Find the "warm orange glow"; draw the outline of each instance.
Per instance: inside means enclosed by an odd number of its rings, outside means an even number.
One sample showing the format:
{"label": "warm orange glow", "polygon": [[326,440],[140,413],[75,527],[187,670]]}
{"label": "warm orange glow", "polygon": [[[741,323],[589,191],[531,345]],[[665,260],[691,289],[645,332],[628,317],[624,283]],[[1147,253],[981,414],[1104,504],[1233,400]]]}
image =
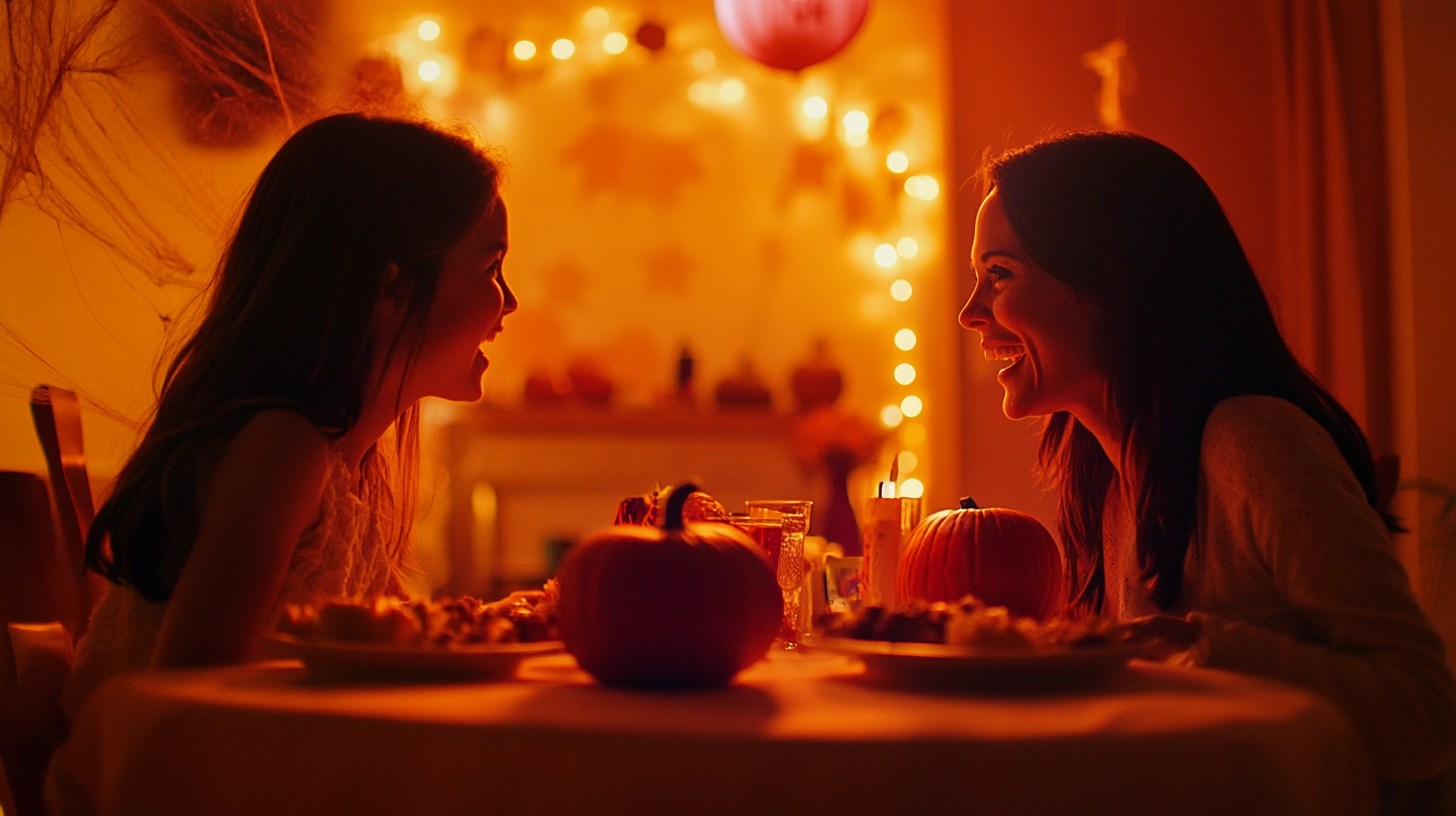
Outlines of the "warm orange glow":
{"label": "warm orange glow", "polygon": [[900,485],[899,490],[901,496],[905,498],[921,498],[924,494],[924,484],[919,479],[913,478],[905,479]]}
{"label": "warm orange glow", "polygon": [[583,21],[587,26],[598,27],[606,25],[609,20],[609,12],[604,8],[599,6],[595,6],[588,9],[583,15]]}
{"label": "warm orange glow", "polygon": [[916,257],[919,251],[919,246],[916,240],[908,236],[902,238],[897,242],[896,247],[897,253],[903,258],[907,259]]}
{"label": "warm orange glow", "polygon": [[575,53],[575,45],[571,40],[562,38],[554,41],[551,47],[552,56],[559,60],[564,60],[569,58]]}
{"label": "warm orange glow", "polygon": [[629,44],[627,36],[620,32],[612,32],[603,37],[603,48],[607,53],[614,54],[619,54],[625,51]]}
{"label": "warm orange glow", "polygon": [[923,403],[920,397],[913,395],[909,395],[902,400],[900,406],[900,411],[904,416],[912,418],[919,416],[923,409]]}
{"label": "warm orange glow", "polygon": [[886,165],[889,170],[894,173],[902,173],[908,168],[909,162],[907,155],[900,151],[893,151],[887,155],[886,161]]}
{"label": "warm orange glow", "polygon": [[908,301],[911,297],[913,293],[913,287],[907,280],[899,279],[892,283],[890,291],[893,299],[900,302]]}
{"label": "warm orange glow", "polygon": [[916,347],[917,337],[914,331],[908,328],[903,328],[896,332],[894,340],[896,347],[902,350],[907,351],[911,350]]}
{"label": "warm orange glow", "polygon": [[916,378],[916,371],[913,365],[908,363],[901,363],[894,368],[894,378],[896,382],[902,385],[907,385],[913,383]]}
{"label": "warm orange glow", "polygon": [[439,78],[442,72],[440,64],[433,60],[427,60],[420,63],[418,67],[418,74],[421,79],[426,82],[433,82]]}
{"label": "warm orange glow", "polygon": [[812,119],[822,119],[828,114],[828,104],[822,97],[816,96],[811,96],[804,101],[802,108],[805,115]]}
{"label": "warm orange glow", "polygon": [[706,48],[696,50],[692,57],[692,64],[695,69],[703,72],[711,70],[716,64],[717,60],[715,54],[710,50]]}
{"label": "warm orange glow", "polygon": [[418,25],[417,32],[420,39],[426,41],[434,41],[440,36],[441,30],[439,23],[433,20],[425,20]]}
{"label": "warm orange glow", "polygon": [[867,133],[869,124],[868,116],[862,111],[856,110],[852,110],[845,114],[843,121],[844,128],[847,133],[863,134]]}
{"label": "warm orange glow", "polygon": [[735,104],[742,100],[746,91],[744,83],[736,77],[729,77],[722,82],[717,91],[718,99],[725,104]]}
{"label": "warm orange glow", "polygon": [[537,48],[535,44],[528,40],[522,40],[515,43],[513,50],[513,55],[519,60],[528,60],[534,57],[537,52]]}

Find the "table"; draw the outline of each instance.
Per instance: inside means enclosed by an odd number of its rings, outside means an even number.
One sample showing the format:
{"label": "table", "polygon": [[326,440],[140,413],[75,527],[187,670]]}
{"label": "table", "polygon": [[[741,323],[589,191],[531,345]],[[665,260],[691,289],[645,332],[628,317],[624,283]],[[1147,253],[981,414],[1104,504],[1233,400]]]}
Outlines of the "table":
{"label": "table", "polygon": [[319,685],[292,662],[118,678],[87,701],[53,770],[76,811],[109,814],[544,814],[548,813],[1025,814],[1334,814],[1375,812],[1375,785],[1364,752],[1347,720],[1332,705],[1302,690],[1228,673],[1136,663],[1100,690],[1033,695],[974,695],[897,691],[867,684],[846,657],[775,653],[726,689],[685,693],[634,692],[596,687],[565,654],[527,660],[518,680],[490,685]]}

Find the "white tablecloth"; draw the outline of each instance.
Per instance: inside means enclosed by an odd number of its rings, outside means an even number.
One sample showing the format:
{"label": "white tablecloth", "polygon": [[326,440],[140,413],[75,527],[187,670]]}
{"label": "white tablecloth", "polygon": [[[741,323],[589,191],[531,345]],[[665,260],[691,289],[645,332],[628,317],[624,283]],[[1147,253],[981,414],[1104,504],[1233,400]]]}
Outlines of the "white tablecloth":
{"label": "white tablecloth", "polygon": [[629,692],[598,687],[563,654],[529,660],[516,681],[488,685],[319,685],[292,662],[121,678],[100,690],[82,710],[51,777],[73,811],[109,814],[431,814],[680,813],[791,814],[950,813],[1027,814],[1354,814],[1375,812],[1375,786],[1363,749],[1348,722],[1331,704],[1301,690],[1227,673],[1137,663],[1100,690],[1031,695],[899,692],[865,683],[852,662],[836,656],[777,654],[749,670],[730,689],[685,693]]}

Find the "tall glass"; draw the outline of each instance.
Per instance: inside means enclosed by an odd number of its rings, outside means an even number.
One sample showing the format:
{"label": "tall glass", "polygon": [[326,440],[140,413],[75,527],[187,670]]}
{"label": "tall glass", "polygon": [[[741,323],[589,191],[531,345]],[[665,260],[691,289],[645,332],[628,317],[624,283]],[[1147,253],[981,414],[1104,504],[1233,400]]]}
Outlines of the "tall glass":
{"label": "tall glass", "polygon": [[804,539],[810,525],[812,502],[799,500],[756,500],[746,502],[751,519],[778,519],[781,523],[781,537],[776,569],[777,579],[784,599],[784,615],[781,638],[786,648],[795,649],[801,635],[799,623],[802,602],[804,570]]}

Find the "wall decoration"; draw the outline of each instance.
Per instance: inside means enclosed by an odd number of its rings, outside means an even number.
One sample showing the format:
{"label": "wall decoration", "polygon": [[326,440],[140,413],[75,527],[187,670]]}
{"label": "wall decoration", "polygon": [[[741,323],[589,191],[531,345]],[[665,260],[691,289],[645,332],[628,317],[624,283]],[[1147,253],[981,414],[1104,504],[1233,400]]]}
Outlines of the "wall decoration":
{"label": "wall decoration", "polygon": [[633,130],[608,123],[599,123],[585,129],[562,154],[562,158],[581,170],[581,191],[586,198],[605,191],[629,200],[639,199],[667,209],[677,203],[685,186],[702,179],[703,167],[692,142],[666,138],[656,133]]}
{"label": "wall decoration", "polygon": [[759,62],[774,68],[798,71],[827,59],[845,47],[863,24],[870,0],[715,0],[714,7],[719,26],[728,42],[740,52]]}

